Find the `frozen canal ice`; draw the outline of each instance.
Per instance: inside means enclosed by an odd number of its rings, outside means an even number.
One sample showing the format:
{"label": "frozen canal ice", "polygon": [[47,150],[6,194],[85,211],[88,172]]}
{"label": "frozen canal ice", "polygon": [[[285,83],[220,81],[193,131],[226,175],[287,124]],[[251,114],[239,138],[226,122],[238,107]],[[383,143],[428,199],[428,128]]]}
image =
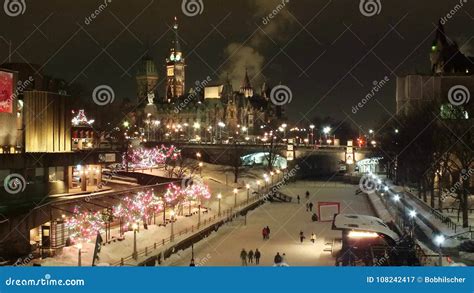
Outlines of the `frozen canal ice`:
{"label": "frozen canal ice", "polygon": [[[331,243],[335,239],[341,237],[341,232],[332,230],[330,222],[311,222],[311,213],[306,211],[305,193],[307,189],[310,193],[310,201],[314,203],[313,212],[317,207],[317,202],[341,202],[341,213],[360,214],[375,216],[365,195],[354,195],[358,186],[331,182],[309,182],[301,181],[284,186],[281,191],[286,194],[293,197],[293,203],[267,203],[248,214],[246,226],[244,218],[240,217],[220,228],[218,232],[213,234],[208,238],[201,241],[194,246],[195,260],[197,266],[241,266],[240,252],[243,248],[249,251],[258,248],[262,254],[260,265],[267,266],[273,265],[273,259],[276,253],[285,254],[287,263],[291,266],[333,266],[336,260],[329,251],[324,251],[327,243]],[[187,249],[172,256],[164,265],[177,266],[188,266],[191,258],[191,249]],[[268,225],[271,231],[269,240],[262,240],[262,228]],[[316,244],[311,243],[310,239],[311,233],[315,233],[317,237]],[[303,243],[300,243],[299,234],[302,230],[306,238]],[[301,203],[297,204],[297,194],[301,199]]]}

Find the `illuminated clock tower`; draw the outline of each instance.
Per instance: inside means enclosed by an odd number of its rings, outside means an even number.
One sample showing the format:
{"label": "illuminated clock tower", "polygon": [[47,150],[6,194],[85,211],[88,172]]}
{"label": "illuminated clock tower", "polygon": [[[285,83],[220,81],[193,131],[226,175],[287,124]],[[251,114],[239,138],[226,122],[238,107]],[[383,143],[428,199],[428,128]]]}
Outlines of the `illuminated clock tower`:
{"label": "illuminated clock tower", "polygon": [[185,91],[185,61],[180,45],[179,41],[178,26],[177,18],[175,16],[173,29],[174,33],[174,38],[170,52],[169,56],[166,60],[166,74],[167,78],[166,93],[166,98],[167,102],[171,102],[175,99],[184,95]]}

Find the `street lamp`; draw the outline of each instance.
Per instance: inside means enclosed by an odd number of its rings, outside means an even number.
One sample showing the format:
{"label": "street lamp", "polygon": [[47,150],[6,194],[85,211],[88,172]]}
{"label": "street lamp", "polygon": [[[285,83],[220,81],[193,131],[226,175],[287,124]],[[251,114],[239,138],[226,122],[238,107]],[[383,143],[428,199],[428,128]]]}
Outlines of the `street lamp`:
{"label": "street lamp", "polygon": [[328,136],[331,131],[331,127],[327,126],[323,128],[323,132],[325,135],[326,142],[328,140]]}
{"label": "street lamp", "polygon": [[236,208],[237,206],[237,198],[238,190],[236,187],[233,191],[234,195],[234,202]]}
{"label": "street lamp", "polygon": [[202,178],[202,173],[203,163],[201,162],[199,162],[198,167],[199,165],[200,175]]}
{"label": "street lamp", "polygon": [[272,172],[274,171],[270,172],[271,183],[273,186],[274,181],[273,180],[274,172]]}
{"label": "street lamp", "polygon": [[247,137],[248,135],[248,127],[244,126],[242,128],[242,133],[246,132],[245,133]]}
{"label": "street lamp", "polygon": [[196,134],[199,130],[199,135],[200,133],[201,126],[200,123],[196,122],[193,124],[194,134],[196,137]]}
{"label": "street lamp", "polygon": [[439,259],[439,266],[443,266],[443,262],[442,257],[443,259],[442,250],[442,245],[445,241],[445,237],[443,235],[439,235],[435,237],[435,243],[436,243],[438,247]]}
{"label": "street lamp", "polygon": [[246,184],[247,194],[247,205],[249,201],[250,191],[250,185],[248,184]]}
{"label": "street lamp", "polygon": [[133,251],[132,258],[136,260],[137,260],[137,234],[138,224],[136,223],[135,222],[132,226],[132,228],[134,232],[134,240]]}
{"label": "street lamp", "polygon": [[267,176],[265,179],[265,188],[269,187],[268,186],[268,182],[269,184],[270,180]]}
{"label": "street lamp", "polygon": [[81,260],[82,256],[82,243],[78,243],[76,246],[78,249],[78,267],[81,267],[82,259]]}
{"label": "street lamp", "polygon": [[175,211],[173,210],[170,211],[171,221],[171,229],[170,242],[173,242],[174,240],[174,223]]}
{"label": "street lamp", "polygon": [[224,129],[226,125],[222,122],[219,122],[218,125],[220,129],[219,133],[219,137],[222,141],[222,133],[223,127]]}
{"label": "street lamp", "polygon": [[315,125],[311,124],[310,126],[311,132],[311,140],[310,144],[314,145],[314,133]]}
{"label": "street lamp", "polygon": [[411,230],[412,236],[414,239],[415,233],[414,233],[415,231],[415,218],[417,214],[418,213],[414,210],[410,210],[412,211],[409,211],[409,216],[411,219],[412,228]]}
{"label": "street lamp", "polygon": [[218,216],[222,215],[221,214],[221,203],[222,195],[220,192],[217,196],[218,200]]}

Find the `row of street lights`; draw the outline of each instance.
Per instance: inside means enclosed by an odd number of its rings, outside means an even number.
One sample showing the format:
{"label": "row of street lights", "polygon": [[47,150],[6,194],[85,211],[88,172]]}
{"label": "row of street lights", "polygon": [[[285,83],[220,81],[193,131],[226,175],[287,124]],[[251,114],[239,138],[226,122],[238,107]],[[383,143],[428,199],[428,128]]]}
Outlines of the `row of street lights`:
{"label": "row of street lights", "polygon": [[[439,266],[443,266],[443,259],[442,246],[444,243],[446,239],[444,235],[440,234],[436,236],[435,235],[434,242],[438,248],[439,262]],[[416,218],[418,214],[416,210],[414,208],[413,210],[409,210],[407,213],[411,221],[411,235],[413,240],[415,240],[416,235],[415,234],[415,228]],[[379,185],[382,184],[382,180],[375,175],[376,174],[369,173],[369,176],[375,180]],[[398,203],[401,202],[401,196],[398,194],[394,194],[392,198],[395,203],[396,201],[398,207]],[[390,191],[391,191],[389,187],[385,185],[383,188],[384,192],[390,193]],[[398,216],[398,208],[397,208],[396,212]]]}
{"label": "row of street lights", "polygon": [[[139,226],[137,222],[132,225],[132,230],[134,231],[134,235],[133,252],[132,257],[134,260],[138,260],[137,239],[137,234]],[[170,230],[170,242],[174,242],[174,225],[176,213],[175,213],[174,209],[170,211],[171,232]],[[267,184],[271,181],[273,185],[273,178],[276,173],[278,175],[282,173],[282,171],[277,169],[275,172],[271,171],[270,176],[266,174],[263,175],[265,182],[265,188],[267,188]],[[221,193],[218,193],[216,197],[217,197],[218,201],[218,216],[221,216],[221,201],[223,197]],[[81,266],[81,262],[82,244],[78,244],[78,266]],[[250,184],[246,184],[247,197],[246,202],[249,203],[250,197],[250,192],[251,186]],[[234,206],[237,207],[237,202],[238,188],[233,189],[234,199]],[[260,191],[261,181],[257,179],[256,183],[258,192]]]}

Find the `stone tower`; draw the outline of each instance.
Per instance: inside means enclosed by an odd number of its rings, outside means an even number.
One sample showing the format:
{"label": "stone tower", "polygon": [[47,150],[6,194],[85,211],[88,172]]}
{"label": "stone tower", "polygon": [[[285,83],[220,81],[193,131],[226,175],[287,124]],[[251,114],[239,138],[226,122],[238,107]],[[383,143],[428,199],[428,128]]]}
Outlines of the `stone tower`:
{"label": "stone tower", "polygon": [[167,78],[166,91],[166,96],[167,102],[171,102],[175,99],[184,95],[185,91],[185,60],[180,45],[179,38],[177,17],[175,17],[174,21],[173,29],[174,33],[174,37],[170,51],[170,53],[166,60],[166,74]]}
{"label": "stone tower", "polygon": [[141,60],[136,77],[137,85],[137,103],[142,103],[148,99],[151,94],[155,94],[158,83],[158,78],[159,78],[157,69],[154,61],[151,57],[147,55]]}

